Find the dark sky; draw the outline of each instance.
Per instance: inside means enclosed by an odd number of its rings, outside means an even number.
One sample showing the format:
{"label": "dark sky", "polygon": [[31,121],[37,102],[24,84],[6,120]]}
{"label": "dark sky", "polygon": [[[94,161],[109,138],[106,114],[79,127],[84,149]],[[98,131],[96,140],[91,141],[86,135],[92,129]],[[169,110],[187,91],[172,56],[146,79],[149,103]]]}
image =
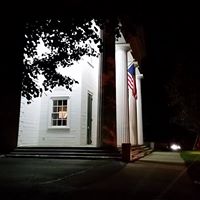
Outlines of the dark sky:
{"label": "dark sky", "polygon": [[[198,90],[200,92],[200,80],[199,75],[200,71],[199,56],[200,37],[198,12],[188,6],[181,10],[181,5],[178,10],[172,6],[165,9],[151,10],[153,12],[147,12],[142,15],[146,38],[146,51],[147,53],[143,63],[142,70],[144,74],[143,85],[143,100],[144,122],[145,129],[149,135],[155,135],[159,137],[160,134],[169,134],[170,109],[168,105],[169,101],[165,88],[168,81],[172,78],[176,80],[181,81],[183,96],[193,96],[192,92],[196,92],[196,97],[199,98]],[[178,80],[177,73],[182,77]]]}

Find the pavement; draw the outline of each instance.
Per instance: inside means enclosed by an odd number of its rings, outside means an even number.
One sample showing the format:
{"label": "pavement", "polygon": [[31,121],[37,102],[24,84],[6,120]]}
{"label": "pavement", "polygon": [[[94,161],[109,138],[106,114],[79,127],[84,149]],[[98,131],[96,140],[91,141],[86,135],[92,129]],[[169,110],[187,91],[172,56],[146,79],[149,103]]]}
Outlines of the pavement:
{"label": "pavement", "polygon": [[167,163],[181,164],[185,164],[184,160],[181,158],[180,153],[181,152],[164,152],[156,151],[140,159],[140,161],[150,162]]}
{"label": "pavement", "polygon": [[67,159],[52,159],[30,158],[8,158],[4,157],[0,158],[0,198],[7,200],[12,200],[16,199],[25,200],[61,200],[69,199],[71,200],[88,199],[103,200],[117,199],[124,200],[142,199],[155,200],[172,200],[181,199],[196,200],[200,193],[200,185],[197,179],[197,174],[191,174],[194,170],[183,164],[178,164],[181,160],[178,152],[153,152],[153,153],[135,162],[126,163],[114,160],[89,160]]}

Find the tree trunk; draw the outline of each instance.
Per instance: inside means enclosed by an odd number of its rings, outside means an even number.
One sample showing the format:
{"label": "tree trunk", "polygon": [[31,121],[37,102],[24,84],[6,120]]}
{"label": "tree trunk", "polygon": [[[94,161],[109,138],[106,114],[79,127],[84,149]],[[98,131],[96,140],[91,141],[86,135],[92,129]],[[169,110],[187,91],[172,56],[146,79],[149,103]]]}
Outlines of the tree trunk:
{"label": "tree trunk", "polygon": [[0,152],[3,153],[8,152],[15,148],[17,144],[17,140],[19,120],[20,107],[21,89],[21,79],[23,52],[23,21],[17,18],[6,18],[6,16],[3,18],[1,18],[2,23],[1,24],[1,49],[4,51],[0,54],[2,55],[0,72],[1,76],[0,80],[1,94],[0,103],[1,107],[0,118]]}

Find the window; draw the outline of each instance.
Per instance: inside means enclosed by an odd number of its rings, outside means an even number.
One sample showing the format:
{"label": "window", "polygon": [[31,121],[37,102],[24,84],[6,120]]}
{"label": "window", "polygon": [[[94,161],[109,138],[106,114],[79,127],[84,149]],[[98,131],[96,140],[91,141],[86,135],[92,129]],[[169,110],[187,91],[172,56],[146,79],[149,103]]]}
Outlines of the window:
{"label": "window", "polygon": [[51,126],[61,127],[66,126],[64,127],[68,126],[68,99],[64,98],[66,99],[52,99],[52,104],[53,108],[52,106],[51,121]]}

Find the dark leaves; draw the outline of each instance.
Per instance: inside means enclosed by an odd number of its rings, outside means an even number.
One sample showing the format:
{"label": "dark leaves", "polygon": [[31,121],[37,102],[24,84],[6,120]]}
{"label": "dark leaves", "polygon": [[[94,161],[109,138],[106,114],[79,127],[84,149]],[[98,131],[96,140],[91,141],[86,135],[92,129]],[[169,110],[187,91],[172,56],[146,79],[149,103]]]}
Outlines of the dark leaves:
{"label": "dark leaves", "polygon": [[[78,82],[72,78],[63,75],[57,72],[58,66],[69,67],[76,61],[80,60],[82,56],[86,55],[91,56],[98,56],[103,49],[102,40],[100,37],[97,26],[99,26],[102,30],[105,26],[114,27],[116,37],[119,37],[119,32],[120,28],[118,19],[113,17],[107,18],[98,17],[94,19],[91,17],[86,16],[82,18],[78,17],[64,18],[56,18],[48,19],[44,18],[36,19],[29,19],[25,26],[25,35],[26,45],[24,48],[24,53],[25,57],[24,62],[23,83],[22,88],[22,96],[26,97],[29,103],[34,98],[42,95],[43,91],[51,90],[56,86],[62,86],[71,91],[74,84],[78,84]],[[43,55],[43,57],[39,58],[37,52],[37,46],[40,41],[40,37],[45,45],[51,52]],[[44,79],[42,86],[39,86],[37,82],[38,75],[43,75]],[[96,25],[91,21],[95,21]],[[95,50],[99,48],[99,51]]]}

